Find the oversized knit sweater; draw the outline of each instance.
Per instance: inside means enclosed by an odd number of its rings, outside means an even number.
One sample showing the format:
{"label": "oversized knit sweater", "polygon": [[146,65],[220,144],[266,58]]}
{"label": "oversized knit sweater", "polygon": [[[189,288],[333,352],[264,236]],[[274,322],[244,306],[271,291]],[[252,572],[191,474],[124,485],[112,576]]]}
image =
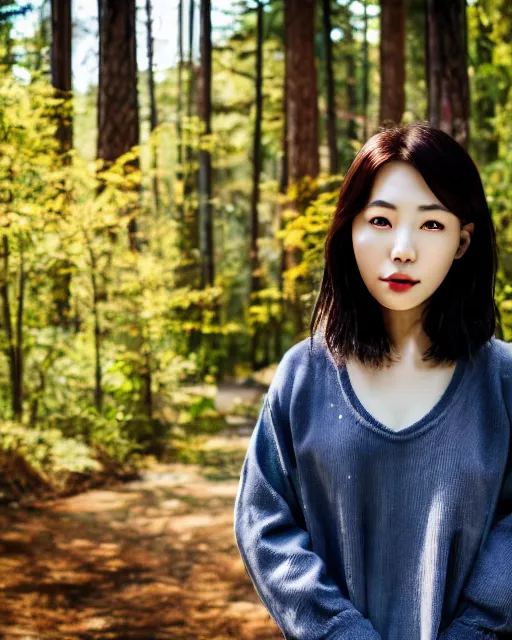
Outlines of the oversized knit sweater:
{"label": "oversized knit sweater", "polygon": [[512,470],[511,458],[512,378],[512,345],[493,337],[481,348],[473,361],[458,359],[450,384],[435,406],[419,422],[395,432],[371,416],[355,395],[345,366],[337,366],[323,341],[315,337],[312,347],[308,338],[291,347],[282,358],[261,408],[242,467],[234,514],[234,534],[243,562],[258,595],[287,640],[480,640],[512,637],[512,583]]}

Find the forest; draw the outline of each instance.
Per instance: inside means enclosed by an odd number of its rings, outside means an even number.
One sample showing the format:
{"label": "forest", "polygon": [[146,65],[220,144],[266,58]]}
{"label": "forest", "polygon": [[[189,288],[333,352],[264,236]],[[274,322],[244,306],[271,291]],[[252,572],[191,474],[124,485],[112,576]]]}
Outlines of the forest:
{"label": "forest", "polygon": [[[499,257],[496,298],[500,314],[496,337],[512,340],[512,4],[506,0],[227,0],[170,0],[165,4],[166,50],[174,52],[162,65],[162,29],[156,38],[158,0],[0,0],[0,521],[0,638],[135,638],[271,640],[282,636],[260,602],[239,557],[232,531],[232,510],[243,459],[264,394],[284,352],[307,335],[324,267],[324,243],[346,170],[365,141],[384,126],[424,121],[447,132],[469,151],[481,174],[497,234]],[[75,53],[85,38],[94,42],[92,82],[84,83]],[[33,30],[19,29],[30,18]]]}

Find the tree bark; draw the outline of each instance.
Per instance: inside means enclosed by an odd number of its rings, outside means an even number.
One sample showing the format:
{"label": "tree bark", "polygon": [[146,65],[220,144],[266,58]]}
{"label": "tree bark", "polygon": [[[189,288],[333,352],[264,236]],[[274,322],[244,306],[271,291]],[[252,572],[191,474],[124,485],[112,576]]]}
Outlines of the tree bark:
{"label": "tree bark", "polygon": [[[212,196],[212,179],[211,156],[209,150],[201,148],[199,154],[199,191],[200,213],[200,250],[202,259],[201,278],[201,287],[213,286],[214,282],[213,229],[213,216],[211,200]],[[211,76],[212,72],[211,29],[211,0],[201,0],[201,87],[200,118],[204,124],[204,132],[207,137],[211,133]]]}
{"label": "tree bark", "polygon": [[9,368],[9,372],[11,387],[12,415],[13,419],[21,422],[22,412],[22,402],[20,397],[18,384],[20,379],[18,371],[19,365],[17,358],[19,352],[16,348],[13,331],[9,293],[9,264],[10,250],[8,237],[4,234],[3,239],[3,249],[1,257],[3,259],[2,280],[0,287],[0,293],[2,300],[4,325],[7,341],[7,345],[6,349]]}
{"label": "tree bark", "polygon": [[71,0],[52,0],[51,6],[52,22],[51,67],[51,79],[57,97],[66,101],[60,110],[59,108],[57,138],[60,144],[60,152],[63,157],[64,164],[69,165],[70,159],[66,154],[71,150],[73,142],[72,109],[71,99],[72,95],[72,33],[71,10]]}
{"label": "tree bark", "polygon": [[288,131],[288,145],[289,177],[294,183],[306,176],[315,177],[319,174],[318,130],[317,80],[314,50],[314,34],[315,0],[285,0],[286,56],[285,54]]}
{"label": "tree bark", "polygon": [[[356,57],[355,44],[353,34],[353,28],[351,22],[351,13],[348,6],[342,6],[338,9],[343,19],[342,26],[345,35],[345,59],[344,59],[346,70],[346,103],[347,113],[346,136],[349,143],[358,140],[358,128],[357,119],[358,105],[356,87]],[[353,152],[351,146],[345,146],[342,150],[342,158],[344,166],[348,166],[353,158]]]}
{"label": "tree bark", "polygon": [[368,85],[369,81],[369,67],[368,36],[368,15],[367,8],[368,0],[363,0],[364,4],[364,10],[363,21],[364,25],[363,36],[363,67],[362,98],[363,120],[363,142],[366,142],[368,135],[368,117],[369,95],[369,89]]}
{"label": "tree bark", "polygon": [[190,119],[192,116],[192,108],[195,82],[193,60],[193,48],[194,28],[195,6],[195,0],[189,0],[189,22],[188,45],[188,68],[189,76],[188,80],[187,107],[187,115]]}
{"label": "tree bark", "polygon": [[[146,0],[147,30],[147,45],[148,67],[148,85],[150,105],[150,134],[154,132],[158,125],[153,66],[153,58],[154,42],[152,30],[152,18],[151,13],[152,11],[151,0]],[[152,188],[155,210],[158,215],[160,209],[159,184],[157,173],[158,167],[158,158],[157,145],[154,140],[151,146],[151,165],[153,174],[152,179]]]}
{"label": "tree bark", "polygon": [[[177,72],[178,76],[177,81],[177,96],[176,119],[177,147],[177,166],[176,177],[179,182],[182,182],[184,173],[183,168],[183,143],[182,114],[183,77],[183,0],[179,0],[178,7],[178,51]],[[178,220],[182,221],[183,205],[178,205],[177,210]]]}
{"label": "tree bark", "polygon": [[329,169],[331,174],[336,174],[338,171],[338,157],[337,144],[336,121],[335,85],[332,58],[331,21],[331,0],[323,0],[323,24],[325,48],[325,54],[327,86],[327,111],[326,115],[327,127],[327,136],[329,152]]}
{"label": "tree bark", "polygon": [[19,242],[20,246],[19,250],[20,258],[18,280],[18,294],[17,307],[16,330],[15,358],[17,365],[14,392],[14,412],[17,420],[21,421],[22,416],[23,398],[23,372],[24,368],[23,355],[23,329],[24,313],[25,291],[25,281],[26,283],[23,245],[23,240],[20,236]]}
{"label": "tree bark", "polygon": [[381,6],[380,23],[381,27],[380,46],[380,74],[381,78],[380,101],[380,113],[379,118],[381,125],[400,125],[405,108],[405,27],[406,17],[405,0],[381,0]]}
{"label": "tree bark", "polygon": [[[189,0],[188,41],[188,59],[186,65],[187,76],[186,97],[186,111],[185,126],[181,126],[181,133],[184,147],[183,176],[183,202],[182,207],[178,207],[176,213],[178,224],[178,246],[183,263],[176,269],[176,282],[178,287],[185,286],[200,287],[201,277],[201,268],[199,254],[200,248],[199,212],[197,204],[198,174],[193,135],[192,119],[194,114],[194,101],[197,86],[196,79],[198,75],[194,63],[194,39],[195,5],[194,0]],[[176,176],[180,180],[179,166]]]}
{"label": "tree bark", "polygon": [[[314,47],[315,0],[285,0],[285,25],[286,37],[285,60],[286,95],[288,145],[288,175],[291,182],[300,185],[306,177],[315,179],[319,172],[317,83]],[[287,317],[292,317],[294,321],[294,335],[303,335],[305,325],[301,297],[301,281],[295,280],[293,298],[288,301],[290,309],[285,312]],[[290,204],[290,208],[294,208],[298,214],[304,211],[309,201],[309,192],[304,193],[299,186],[297,195]],[[294,249],[286,252],[285,260],[288,271],[300,263],[300,250]]]}
{"label": "tree bark", "polygon": [[95,380],[94,401],[96,409],[101,413],[103,406],[103,391],[101,383],[102,379],[101,339],[101,328],[99,312],[99,304],[100,298],[97,277],[98,270],[96,258],[92,244],[86,233],[88,247],[91,264],[91,269],[90,273],[93,296],[94,337],[95,365]]}
{"label": "tree bark", "polygon": [[[51,28],[52,32],[51,49],[51,80],[57,98],[64,100],[63,104],[56,109],[57,128],[56,137],[59,143],[59,149],[60,161],[64,167],[70,166],[71,162],[70,152],[73,145],[72,60],[72,17],[71,0],[51,0]],[[49,276],[52,280],[53,312],[49,320],[52,325],[67,328],[71,325],[71,295],[70,291],[71,281],[72,263],[66,259],[57,259]],[[72,196],[62,180],[59,189],[64,198],[64,207],[70,204]]]}
{"label": "tree bark", "polygon": [[[261,283],[259,274],[260,266],[258,252],[259,220],[258,215],[259,193],[259,185],[262,161],[261,136],[263,109],[262,77],[263,57],[263,6],[261,0],[257,0],[257,30],[256,53],[256,77],[255,86],[256,100],[255,105],[256,109],[253,142],[253,171],[251,205],[251,249],[250,253],[251,273],[250,291],[252,295],[261,289]],[[260,332],[257,327],[251,341],[251,357],[252,368],[256,369],[258,365],[257,358],[257,351],[260,336]]]}
{"label": "tree bark", "polygon": [[[279,238],[280,256],[280,261],[278,275],[278,287],[281,295],[280,300],[280,317],[274,320],[274,361],[278,362],[282,356],[282,340],[284,311],[285,307],[284,295],[284,272],[286,268],[286,263],[287,257],[283,240]],[[288,159],[288,134],[287,95],[286,64],[285,67],[285,78],[283,90],[283,116],[282,149],[281,168],[279,184],[279,193],[285,195],[287,191],[289,182],[288,169],[289,164]],[[277,228],[280,232],[283,227],[283,212],[286,206],[284,202],[277,204]],[[283,32],[283,47],[286,52],[286,29]]]}
{"label": "tree bark", "polygon": [[467,68],[466,0],[452,0],[448,2],[441,0],[427,0],[427,63],[428,95],[428,116],[431,125],[445,131],[467,149],[469,141],[469,84]]}
{"label": "tree bark", "polygon": [[[9,260],[10,256],[9,236],[4,232],[2,240],[2,250],[0,254],[1,266],[2,271],[0,281],[0,296],[2,303],[3,321],[7,344],[5,348],[9,369],[12,410],[13,419],[22,422],[23,392],[22,357],[23,357],[21,324],[23,317],[23,305],[18,305],[18,316],[21,327],[16,332],[16,342],[12,322],[10,298],[9,296],[10,270]],[[8,167],[9,185],[14,179],[12,167]],[[7,198],[7,204],[13,200],[12,192],[8,191]],[[20,277],[21,302],[23,300],[23,281]],[[21,255],[21,266],[24,260]],[[21,269],[20,275],[23,273]]]}
{"label": "tree bark", "polygon": [[[107,166],[139,144],[139,126],[136,49],[136,9],[135,0],[99,0],[100,34],[99,84],[98,91],[98,125],[97,158],[105,161]],[[136,219],[132,217],[128,225],[129,245],[132,250],[139,250]],[[138,170],[140,165],[138,158],[129,164],[134,169]]]}

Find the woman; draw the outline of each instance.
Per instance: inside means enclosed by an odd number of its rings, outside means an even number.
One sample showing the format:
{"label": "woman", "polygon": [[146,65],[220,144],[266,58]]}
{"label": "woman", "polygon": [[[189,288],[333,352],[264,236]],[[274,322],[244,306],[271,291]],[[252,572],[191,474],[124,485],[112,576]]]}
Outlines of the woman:
{"label": "woman", "polygon": [[325,272],[311,322],[311,336],[295,345],[284,354],[262,406],[243,465],[235,507],[234,535],[244,563],[261,600],[288,640],[476,640],[503,638],[512,632],[512,468],[510,439],[512,410],[512,347],[494,337],[497,309],[493,298],[497,263],[495,233],[478,170],[465,150],[445,133],[420,123],[379,132],[362,147],[345,177],[325,247]]}

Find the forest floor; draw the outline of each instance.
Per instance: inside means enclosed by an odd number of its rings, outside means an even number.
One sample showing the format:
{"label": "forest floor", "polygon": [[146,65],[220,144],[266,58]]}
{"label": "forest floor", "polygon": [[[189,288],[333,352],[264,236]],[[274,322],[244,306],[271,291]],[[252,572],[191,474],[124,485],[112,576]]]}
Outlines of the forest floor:
{"label": "forest floor", "polygon": [[[280,640],[282,634],[261,603],[247,574],[236,546],[233,529],[233,511],[240,471],[254,419],[208,439],[206,464],[154,463],[142,472],[139,480],[88,491],[74,496],[35,503],[29,508],[1,507],[0,512],[0,638],[7,640],[192,640]],[[218,405],[229,408],[237,389],[228,385],[219,390]],[[263,393],[238,389],[245,399],[258,403]]]}

